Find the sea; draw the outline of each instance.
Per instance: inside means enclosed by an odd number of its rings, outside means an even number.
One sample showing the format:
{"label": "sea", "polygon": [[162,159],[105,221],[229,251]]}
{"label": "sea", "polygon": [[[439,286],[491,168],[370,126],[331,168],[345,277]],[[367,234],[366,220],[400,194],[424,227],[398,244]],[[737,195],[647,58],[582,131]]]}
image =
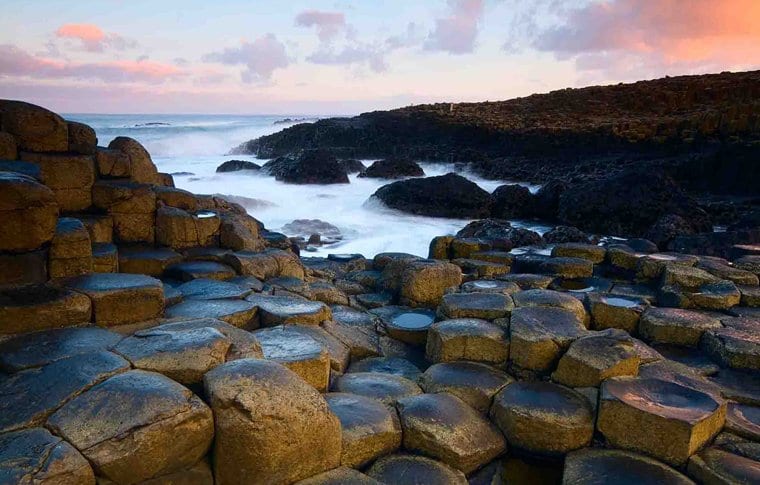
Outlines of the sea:
{"label": "sea", "polygon": [[[230,150],[245,141],[282,130],[293,124],[282,120],[304,118],[297,115],[166,115],[66,114],[65,118],[88,124],[95,129],[101,146],[106,146],[116,136],[127,136],[137,140],[145,146],[160,171],[173,174],[176,187],[200,194],[221,194],[241,203],[251,215],[264,223],[267,229],[284,232],[283,227],[294,220],[305,219],[325,221],[337,227],[343,236],[340,242],[311,249],[314,256],[355,253],[370,257],[382,252],[404,252],[426,257],[431,238],[439,235],[454,234],[471,221],[417,216],[390,209],[371,196],[380,187],[390,181],[349,176],[350,184],[324,185],[294,185],[278,182],[272,176],[250,171],[216,174],[216,167],[229,159],[248,160],[260,164],[267,162],[253,156],[229,155]],[[422,162],[421,166],[428,177],[456,171],[489,192],[506,182],[486,180],[471,173],[463,172],[452,165]],[[543,232],[549,227],[527,222],[513,221],[515,225]],[[368,166],[374,160],[362,160]],[[526,185],[534,192],[538,187]]]}

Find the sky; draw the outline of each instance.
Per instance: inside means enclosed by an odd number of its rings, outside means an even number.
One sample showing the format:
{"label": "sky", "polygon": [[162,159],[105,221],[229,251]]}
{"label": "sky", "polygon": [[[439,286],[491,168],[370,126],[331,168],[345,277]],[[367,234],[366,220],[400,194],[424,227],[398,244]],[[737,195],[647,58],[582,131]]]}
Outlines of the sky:
{"label": "sky", "polygon": [[632,81],[672,75],[760,69],[760,0],[201,0],[2,0],[0,7],[0,97],[26,100],[65,113],[349,114],[421,103],[500,100],[571,87]]}

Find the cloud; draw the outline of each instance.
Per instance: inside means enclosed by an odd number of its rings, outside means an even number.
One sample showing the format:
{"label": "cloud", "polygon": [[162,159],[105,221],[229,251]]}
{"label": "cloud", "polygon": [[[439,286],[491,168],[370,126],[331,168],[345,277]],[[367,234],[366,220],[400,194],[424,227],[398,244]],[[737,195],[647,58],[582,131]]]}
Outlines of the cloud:
{"label": "cloud", "polygon": [[92,52],[102,52],[108,48],[112,48],[116,50],[123,50],[136,47],[138,43],[114,33],[106,33],[99,26],[92,24],[65,24],[58,29],[55,34],[58,38],[73,39],[79,40],[84,50]]}
{"label": "cloud", "polygon": [[329,42],[347,28],[344,14],[339,12],[331,12],[312,10],[308,10],[298,14],[295,19],[295,25],[303,27],[315,27],[320,42]]}
{"label": "cloud", "polygon": [[484,0],[448,0],[448,6],[451,11],[449,16],[436,19],[434,28],[429,34],[425,43],[426,50],[447,52],[451,54],[466,54],[474,51],[480,21],[483,15],[484,5]]}
{"label": "cloud", "polygon": [[316,64],[331,65],[345,65],[366,63],[375,72],[381,72],[386,71],[388,67],[385,60],[385,56],[386,52],[370,45],[355,44],[346,46],[340,50],[335,50],[328,47],[321,48],[307,57],[308,61]]}
{"label": "cloud", "polygon": [[756,0],[660,0],[656,2],[645,0],[608,0],[595,2],[570,11],[562,22],[535,33],[532,46],[542,51],[552,52],[559,59],[574,59],[578,70],[641,76],[652,73],[661,73],[670,71],[744,69],[760,65],[760,3]]}
{"label": "cloud", "polygon": [[245,83],[268,81],[277,69],[286,68],[290,63],[283,43],[277,40],[276,36],[270,33],[260,37],[252,42],[243,41],[239,47],[225,49],[221,51],[208,53],[201,58],[205,62],[214,62],[229,65],[245,65],[247,69],[242,72],[241,77]]}
{"label": "cloud", "polygon": [[183,76],[187,74],[174,65],[145,60],[139,61],[125,60],[85,63],[60,60],[33,55],[13,45],[5,44],[0,46],[0,77],[30,77],[42,79],[95,79],[108,82],[138,82],[161,83],[167,80]]}

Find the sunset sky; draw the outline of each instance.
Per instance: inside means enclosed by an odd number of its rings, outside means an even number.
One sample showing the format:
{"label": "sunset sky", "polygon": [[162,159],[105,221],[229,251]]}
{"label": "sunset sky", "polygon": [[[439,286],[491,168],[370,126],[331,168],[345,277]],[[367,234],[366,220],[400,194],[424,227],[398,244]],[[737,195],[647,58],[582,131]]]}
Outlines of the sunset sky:
{"label": "sunset sky", "polygon": [[23,99],[63,112],[128,113],[203,113],[348,114],[426,102],[498,100],[561,88],[653,78],[667,75],[760,69],[760,0],[312,0],[214,0],[105,0],[95,1],[3,0],[0,13],[0,97]]}

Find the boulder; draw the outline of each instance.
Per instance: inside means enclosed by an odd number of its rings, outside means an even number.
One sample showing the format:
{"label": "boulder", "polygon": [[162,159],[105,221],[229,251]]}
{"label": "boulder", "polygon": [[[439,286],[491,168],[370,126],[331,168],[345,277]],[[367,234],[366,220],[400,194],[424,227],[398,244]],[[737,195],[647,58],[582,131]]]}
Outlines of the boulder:
{"label": "boulder", "polygon": [[591,238],[588,234],[575,227],[569,226],[561,226],[556,226],[549,231],[543,234],[544,241],[548,244],[577,243],[588,243]]}
{"label": "boulder", "polygon": [[612,446],[644,453],[676,466],[684,465],[690,456],[716,435],[725,424],[726,404],[706,393],[671,382],[648,378],[615,377],[607,380],[601,385],[600,405],[597,423],[597,428]]}
{"label": "boulder", "polygon": [[139,183],[150,184],[158,184],[159,178],[157,170],[147,150],[138,142],[131,138],[120,136],[111,141],[108,146],[109,149],[117,150],[123,152],[129,157],[130,163],[130,172],[129,177],[131,181]]}
{"label": "boulder", "polygon": [[363,171],[367,168],[360,160],[352,159],[340,159],[339,162],[345,170],[347,174],[359,173]]}
{"label": "boulder", "polygon": [[182,261],[182,255],[168,248],[158,248],[138,246],[121,247],[118,254],[119,260],[119,271],[123,273],[141,274],[158,277],[162,276],[167,268]]}
{"label": "boulder", "polygon": [[620,484],[645,484],[665,483],[681,485],[694,485],[691,480],[674,469],[658,461],[643,455],[626,451],[599,449],[584,449],[570,452],[565,459],[563,478],[563,484],[584,485],[613,482]]}
{"label": "boulder", "polygon": [[435,217],[462,218],[480,218],[489,216],[491,199],[489,194],[474,183],[459,175],[451,173],[442,176],[412,179],[399,181],[383,186],[372,195],[390,208],[413,214]]}
{"label": "boulder", "polygon": [[332,387],[333,392],[351,393],[374,399],[388,406],[394,406],[398,399],[423,393],[416,383],[406,378],[394,374],[374,372],[357,372],[351,371],[336,379]]}
{"label": "boulder", "polygon": [[471,222],[457,233],[457,237],[462,238],[475,238],[488,243],[494,248],[508,250],[517,247],[545,244],[542,237],[537,233],[528,229],[513,226],[508,221],[497,219],[484,219]]}
{"label": "boulder", "polygon": [[294,184],[338,184],[349,183],[346,170],[330,152],[325,150],[305,150],[297,156],[291,157],[281,157],[266,163],[262,168],[279,181]]}
{"label": "boulder", "polygon": [[93,185],[92,192],[92,200],[95,207],[109,213],[113,220],[113,235],[116,242],[135,243],[145,242],[153,245],[155,237],[156,196],[150,185],[130,182],[100,180]]}
{"label": "boulder", "polygon": [[570,186],[568,183],[558,179],[553,179],[541,186],[535,195],[534,202],[534,211],[537,218],[548,220],[557,220],[560,206],[560,199],[562,195]]}
{"label": "boulder", "polygon": [[413,363],[403,358],[397,357],[369,357],[352,363],[346,373],[372,373],[389,374],[401,377],[413,382],[417,382],[421,375],[420,369]]}
{"label": "boulder", "polygon": [[67,121],[68,137],[68,151],[81,154],[92,155],[96,152],[98,141],[95,130],[89,126],[83,123],[71,121]]}
{"label": "boulder", "polygon": [[403,454],[394,454],[377,460],[367,472],[368,475],[382,483],[391,483],[397,485],[417,485],[423,483],[457,485],[468,485],[467,477],[462,472],[443,463],[432,459],[419,456]]}
{"label": "boulder", "polygon": [[666,249],[673,240],[678,236],[691,235],[695,233],[694,227],[681,216],[674,214],[665,214],[658,219],[646,232],[645,237],[653,242],[661,249]]}
{"label": "boulder", "polygon": [[131,164],[129,155],[119,150],[101,147],[97,147],[95,153],[95,164],[100,178],[129,178],[131,171]]}
{"label": "boulder", "polygon": [[73,277],[92,272],[93,268],[92,246],[88,232],[80,220],[72,218],[59,218],[56,227],[56,231],[51,243],[49,254],[49,274],[51,278],[58,278]]}
{"label": "boulder", "polygon": [[737,484],[754,483],[760,480],[760,462],[752,459],[711,447],[704,450],[690,458],[687,470],[690,476],[700,483],[709,484]]}
{"label": "boulder", "polygon": [[396,411],[371,398],[353,394],[343,393],[329,393],[324,396],[329,408],[338,418],[341,424],[342,444],[341,465],[346,467],[361,468],[382,456],[392,453],[401,446],[402,438],[402,431]]}
{"label": "boulder", "polygon": [[53,192],[47,187],[39,183],[30,177],[16,173],[8,172],[0,172],[0,218],[3,222],[0,226],[0,251],[15,252],[24,252],[34,250],[51,241],[55,231],[58,214],[58,206]]}
{"label": "boulder", "polygon": [[15,139],[19,149],[40,152],[67,152],[69,147],[68,128],[66,121],[58,115],[44,108],[26,102],[9,100],[0,100],[0,126],[4,132],[11,134]]}
{"label": "boulder", "polygon": [[639,325],[639,331],[643,338],[650,341],[697,347],[704,332],[708,330],[721,329],[722,325],[719,319],[707,313],[675,308],[658,308],[652,307],[643,312]]}
{"label": "boulder", "polygon": [[503,453],[506,449],[504,438],[497,428],[481,415],[459,398],[445,393],[439,394],[424,394],[399,399],[396,404],[403,432],[403,448],[435,458],[465,473],[469,473],[479,468]]}
{"label": "boulder", "polygon": [[25,430],[0,435],[0,476],[6,484],[19,484],[32,483],[42,485],[95,485],[95,478],[92,468],[85,458],[70,444],[60,438],[51,435],[49,431],[43,428],[33,428]]}
{"label": "boulder", "polygon": [[397,179],[407,177],[421,177],[425,176],[423,169],[415,162],[409,159],[401,158],[391,158],[373,162],[369,167],[361,171],[358,176],[364,178]]}
{"label": "boulder", "polygon": [[0,160],[10,160],[8,161],[16,160],[18,156],[17,144],[14,136],[9,133],[4,132],[0,131]]}
{"label": "boulder", "polygon": [[527,187],[515,184],[499,186],[492,194],[493,202],[491,212],[492,217],[500,219],[510,219],[530,217],[533,213],[533,196]]}
{"label": "boulder", "polygon": [[258,307],[261,326],[273,326],[292,323],[304,325],[318,325],[323,321],[330,320],[331,316],[330,308],[322,302],[311,301],[296,297],[284,296],[272,296],[261,294],[252,294],[245,299]]}
{"label": "boulder", "polygon": [[619,376],[637,376],[640,359],[632,341],[625,332],[606,331],[592,334],[575,340],[560,359],[556,369],[552,375],[552,380],[561,384],[571,387],[597,387],[607,378]]}
{"label": "boulder", "polygon": [[560,385],[544,382],[515,382],[507,386],[495,396],[490,413],[491,418],[503,432],[509,444],[520,449],[536,454],[553,456],[562,455],[590,444],[594,429],[594,415],[587,399],[582,394]]}
{"label": "boulder", "polygon": [[586,329],[575,313],[563,308],[537,306],[535,307],[523,307],[517,308],[512,312],[510,324],[510,361],[515,365],[521,368],[535,371],[544,372],[552,370],[564,351],[568,348],[573,341],[587,333]]}
{"label": "boulder", "polygon": [[262,167],[250,161],[237,160],[230,160],[223,163],[216,168],[216,173],[223,173],[240,171],[249,170],[259,171]]}
{"label": "boulder", "polygon": [[426,358],[433,363],[459,361],[457,360],[480,362],[497,366],[504,366],[509,356],[509,340],[508,331],[501,327],[483,320],[468,318],[470,319],[454,319],[441,321],[433,324],[428,332],[426,347]]}
{"label": "boulder", "polygon": [[470,318],[489,320],[508,317],[514,308],[514,304],[511,297],[507,295],[495,293],[476,292],[478,293],[452,293],[444,296],[438,309],[438,314],[443,318],[455,319]]}
{"label": "boulder", "polygon": [[264,360],[242,359],[219,366],[204,376],[205,391],[215,416],[214,476],[217,484],[291,483],[339,466],[341,458],[341,424],[319,392],[282,365]]}
{"label": "boulder", "polygon": [[515,380],[509,375],[488,365],[473,362],[459,361],[455,362],[434,364],[423,373],[419,380],[421,386],[426,393],[447,393],[457,397],[481,413],[487,414],[491,406],[493,398],[500,390]]}
{"label": "boulder", "polygon": [[[439,304],[446,290],[461,285],[461,270],[455,265],[441,261],[420,260],[407,263],[401,263],[401,267],[398,273],[398,289],[400,304],[415,307],[425,307],[434,308]],[[393,267],[386,267],[383,273],[384,278],[393,272]]]}
{"label": "boulder", "polygon": [[283,325],[257,331],[254,335],[261,345],[264,358],[280,363],[298,375],[301,379],[321,392],[326,392],[330,381],[330,355],[326,345],[307,334],[300,332],[298,328],[288,325]]}
{"label": "boulder", "polygon": [[625,172],[619,175],[569,186],[559,198],[558,218],[564,223],[600,233],[618,235],[641,236],[663,215],[672,214],[680,216],[698,231],[711,231],[711,225],[707,214],[697,206],[696,202],[689,196],[668,176],[660,173],[642,170]]}
{"label": "boulder", "polygon": [[630,334],[634,334],[637,332],[641,315],[648,307],[647,301],[639,298],[615,294],[587,293],[585,297],[585,303],[591,316],[591,323],[593,328],[597,330],[602,330],[610,328],[614,328],[624,330]]}
{"label": "boulder", "polygon": [[245,215],[229,213],[224,212],[220,216],[220,227],[219,231],[220,241],[220,246],[235,251],[257,251],[264,248],[264,241],[260,238],[258,225],[252,217]]}
{"label": "boulder", "polygon": [[91,321],[92,307],[90,300],[85,294],[51,285],[35,285],[9,289],[0,291],[0,335],[23,333],[65,327],[70,327],[85,324]]}
{"label": "boulder", "polygon": [[166,308],[165,317],[170,318],[210,318],[217,319],[239,328],[247,330],[252,330],[258,328],[257,311],[257,307],[253,304],[244,300],[230,299],[223,299],[221,300],[187,300],[173,305]]}
{"label": "boulder", "polygon": [[67,287],[86,295],[91,299],[93,312],[92,321],[99,326],[111,326],[138,322],[159,317],[163,313],[164,305],[163,286],[160,281],[144,275],[97,273],[75,278],[66,282]]}
{"label": "boulder", "polygon": [[70,401],[48,419],[46,426],[75,446],[92,464],[98,476],[116,483],[136,483],[195,465],[208,451],[214,437],[214,419],[210,408],[185,387],[159,374],[134,370],[110,378]]}

